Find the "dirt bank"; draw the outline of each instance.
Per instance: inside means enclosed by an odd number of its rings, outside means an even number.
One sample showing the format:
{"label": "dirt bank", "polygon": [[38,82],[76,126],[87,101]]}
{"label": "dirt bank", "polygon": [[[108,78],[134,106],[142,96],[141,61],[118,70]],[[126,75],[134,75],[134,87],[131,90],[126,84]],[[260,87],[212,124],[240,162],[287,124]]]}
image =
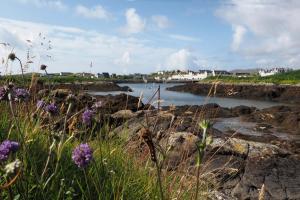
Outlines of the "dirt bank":
{"label": "dirt bank", "polygon": [[211,92],[211,96],[225,97],[236,98],[240,98],[260,100],[275,101],[289,103],[300,103],[300,86],[284,85],[275,85],[243,84],[218,84],[215,86],[211,83],[188,83],[186,84],[180,85],[167,88],[167,90],[174,91],[182,92],[186,92],[198,95],[207,95]]}

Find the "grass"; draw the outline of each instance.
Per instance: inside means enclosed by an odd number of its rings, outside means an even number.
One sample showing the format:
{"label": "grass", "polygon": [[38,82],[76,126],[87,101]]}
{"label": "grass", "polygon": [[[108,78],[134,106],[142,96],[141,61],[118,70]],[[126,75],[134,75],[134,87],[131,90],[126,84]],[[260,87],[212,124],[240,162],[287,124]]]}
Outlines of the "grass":
{"label": "grass", "polygon": [[[1,111],[0,115],[1,141],[8,138],[15,141],[21,141],[21,138],[25,139],[21,149],[16,153],[15,157],[19,158],[23,162],[22,172],[15,183],[10,188],[10,190],[2,190],[0,197],[2,199],[9,199],[10,194],[21,199],[95,199],[94,197],[98,197],[97,199],[155,199],[158,193],[154,179],[150,177],[150,172],[139,167],[123,150],[122,145],[122,141],[116,140],[104,140],[98,137],[94,138],[88,142],[94,151],[94,160],[86,170],[87,180],[85,180],[84,171],[76,166],[72,161],[71,156],[73,148],[81,142],[73,137],[65,146],[61,154],[61,159],[59,160],[57,173],[55,167],[58,161],[57,157],[59,153],[56,149],[53,151],[45,177],[41,180],[41,175],[46,162],[50,144],[56,139],[51,137],[51,133],[40,128],[38,123],[30,125],[29,121],[24,121],[20,124],[22,132],[21,135],[15,127],[7,121],[9,113],[6,102],[1,102]],[[4,179],[0,180],[4,185]]]}
{"label": "grass", "polygon": [[271,76],[263,77],[258,76],[244,77],[223,76],[213,77],[209,77],[202,81],[200,82],[210,82],[219,81],[227,83],[251,83],[255,84],[262,83],[283,84],[299,84],[300,82],[300,70],[295,70],[289,72],[277,74]]}
{"label": "grass", "polygon": [[[35,102],[13,102],[13,108],[16,118],[16,122],[11,114],[8,101],[0,101],[0,142],[7,139],[19,142],[21,146],[17,153],[11,155],[8,161],[0,163],[0,186],[4,186],[16,177],[16,180],[7,187],[1,189],[0,199],[102,199],[106,200],[115,199],[144,199],[161,199],[157,179],[157,174],[154,163],[151,162],[150,156],[142,158],[128,152],[124,147],[125,139],[114,137],[109,137],[108,124],[104,124],[102,128],[92,133],[92,129],[88,129],[84,126],[76,125],[86,133],[83,137],[75,137],[72,132],[67,133],[65,140],[61,139],[61,131],[45,127],[39,118],[28,117],[36,113]],[[161,180],[164,199],[191,199],[194,195],[196,186],[194,177],[184,173],[161,171]],[[77,167],[74,163],[71,156],[74,148],[81,143],[88,143],[93,150],[93,161],[84,169]],[[7,175],[4,169],[5,165],[17,158],[21,161],[20,174],[16,172],[12,175]],[[208,185],[209,181],[202,181],[199,183],[200,189],[199,195],[202,199],[207,195]],[[49,121],[58,119],[66,117],[66,113],[62,113]],[[59,145],[62,140],[63,146]],[[30,112],[28,116],[27,110]]]}

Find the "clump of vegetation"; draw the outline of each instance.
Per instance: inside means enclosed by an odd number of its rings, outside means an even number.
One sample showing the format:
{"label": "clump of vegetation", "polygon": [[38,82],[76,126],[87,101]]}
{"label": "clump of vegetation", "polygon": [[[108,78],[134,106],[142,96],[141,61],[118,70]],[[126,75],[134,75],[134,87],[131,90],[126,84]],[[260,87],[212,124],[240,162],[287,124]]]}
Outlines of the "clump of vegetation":
{"label": "clump of vegetation", "polygon": [[[190,199],[199,196],[199,177],[197,181],[197,190],[193,178],[185,178],[186,175],[173,173],[169,174],[161,168],[163,160],[147,129],[142,136],[150,151],[151,155],[149,159],[153,161],[155,166],[139,162],[131,155],[124,151],[123,139],[109,137],[108,124],[100,117],[101,113],[97,113],[96,106],[87,104],[80,107],[75,104],[77,96],[71,93],[64,102],[59,102],[49,96],[45,96],[41,99],[27,86],[29,81],[23,76],[23,88],[11,83],[12,79],[7,80],[3,83],[9,83],[0,88],[0,143],[0,191],[0,199],[135,199],[164,199],[179,198]],[[199,147],[202,156],[204,150],[203,143],[206,139],[206,133]],[[182,186],[182,180],[187,180],[188,186]],[[207,128],[203,127],[204,134]]]}

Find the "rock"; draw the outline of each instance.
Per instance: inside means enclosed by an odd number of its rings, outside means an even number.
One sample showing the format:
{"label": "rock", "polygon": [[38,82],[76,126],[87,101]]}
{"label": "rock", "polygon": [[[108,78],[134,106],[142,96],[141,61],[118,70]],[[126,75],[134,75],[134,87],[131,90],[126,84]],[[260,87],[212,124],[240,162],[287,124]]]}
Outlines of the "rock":
{"label": "rock", "polygon": [[206,155],[206,160],[210,162],[205,167],[205,172],[214,174],[220,184],[220,188],[227,192],[231,190],[231,194],[235,196],[239,199],[257,199],[262,184],[265,184],[266,193],[266,199],[296,199],[300,198],[300,193],[298,189],[300,188],[300,173],[297,169],[300,163],[299,156],[293,155],[277,146],[269,144],[242,140],[234,138],[231,138],[226,141],[222,139],[215,139]]}
{"label": "rock", "polygon": [[171,133],[167,143],[167,158],[165,161],[165,165],[169,170],[172,169],[176,169],[177,166],[186,159],[190,157],[197,149],[196,143],[199,141],[199,137],[192,134],[193,133],[185,132],[174,132],[176,133]]}
{"label": "rock", "polygon": [[145,107],[145,105],[140,101],[138,97],[136,97],[122,93],[122,94],[117,95],[113,96],[114,95],[100,96],[96,96],[97,100],[102,102],[102,106],[97,109],[103,113],[114,113],[121,110],[130,110],[136,112],[134,111],[143,110]]}
{"label": "rock", "polygon": [[269,124],[282,130],[286,133],[290,133],[299,135],[300,133],[300,107],[298,106],[275,106],[273,107],[272,107],[260,110],[257,110],[247,116],[243,116],[244,121],[253,121],[253,122]]}
{"label": "rock", "polygon": [[246,115],[248,115],[255,111],[256,109],[255,107],[251,107],[240,105],[242,106],[237,106],[231,109],[232,113],[237,116]]}
{"label": "rock", "polygon": [[266,195],[266,199],[300,199],[300,171],[299,173],[300,160],[289,156],[284,157],[273,155],[272,156],[262,157],[251,157],[247,159],[245,169],[240,182],[236,185],[232,191],[232,193],[240,199],[258,199],[258,189],[260,189],[263,183],[265,185]]}
{"label": "rock", "polygon": [[121,110],[119,111],[118,111],[110,116],[112,117],[112,118],[120,120],[120,119],[123,120],[127,120],[132,118],[137,117],[138,114],[136,113],[134,113],[130,110]]}

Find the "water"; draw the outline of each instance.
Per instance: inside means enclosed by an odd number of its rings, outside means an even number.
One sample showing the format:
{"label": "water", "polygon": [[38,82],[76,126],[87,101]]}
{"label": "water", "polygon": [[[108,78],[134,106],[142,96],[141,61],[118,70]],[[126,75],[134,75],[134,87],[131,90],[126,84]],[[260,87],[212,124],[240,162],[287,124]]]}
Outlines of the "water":
{"label": "water", "polygon": [[278,138],[279,139],[285,140],[300,141],[300,136],[277,131],[275,128],[270,128],[268,133],[258,130],[257,129],[257,123],[253,122],[248,122],[242,121],[239,117],[235,117],[233,118],[222,118],[216,119],[213,126],[214,128],[223,132],[225,131],[229,131],[233,133],[239,133],[243,135],[258,136],[262,137],[268,135],[272,135]]}
{"label": "water", "polygon": [[233,107],[241,105],[258,107],[260,109],[269,107],[277,105],[282,105],[282,103],[271,102],[267,101],[262,101],[242,99],[224,98],[218,97],[214,97],[206,98],[206,96],[202,96],[179,92],[171,91],[166,90],[167,87],[170,87],[181,84],[167,83],[161,84],[153,83],[149,83],[145,84],[143,83],[131,84],[128,83],[124,84],[118,84],[121,86],[129,86],[134,92],[123,92],[119,91],[107,92],[90,92],[91,94],[100,95],[105,95],[109,94],[116,95],[122,93],[126,93],[130,95],[138,97],[142,96],[143,103],[148,103],[148,102],[158,88],[159,84],[161,88],[161,97],[162,101],[161,105],[164,106],[175,105],[179,106],[180,105],[202,105],[208,103],[216,103],[223,107]]}

